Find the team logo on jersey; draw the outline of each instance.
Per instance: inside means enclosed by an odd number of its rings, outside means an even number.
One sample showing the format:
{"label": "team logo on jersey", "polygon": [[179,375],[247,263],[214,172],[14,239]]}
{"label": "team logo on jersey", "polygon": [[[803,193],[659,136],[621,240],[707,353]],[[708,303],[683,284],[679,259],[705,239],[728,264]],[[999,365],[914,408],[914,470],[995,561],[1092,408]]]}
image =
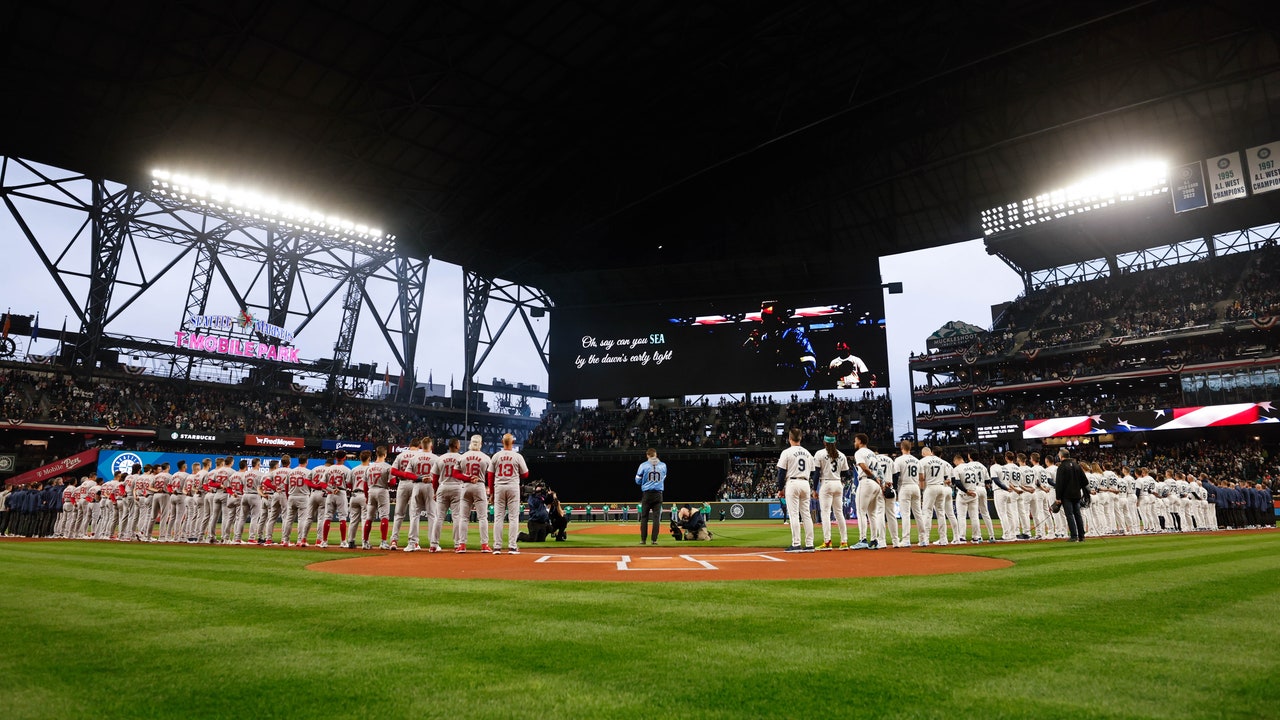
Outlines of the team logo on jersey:
{"label": "team logo on jersey", "polygon": [[741,519],[745,514],[745,508],[740,504],[735,503],[730,507],[729,514],[736,519]]}
{"label": "team logo on jersey", "polygon": [[116,457],[112,464],[112,469],[113,473],[123,472],[127,473],[131,473],[135,464],[141,465],[142,461],[141,457],[135,453],[125,452]]}

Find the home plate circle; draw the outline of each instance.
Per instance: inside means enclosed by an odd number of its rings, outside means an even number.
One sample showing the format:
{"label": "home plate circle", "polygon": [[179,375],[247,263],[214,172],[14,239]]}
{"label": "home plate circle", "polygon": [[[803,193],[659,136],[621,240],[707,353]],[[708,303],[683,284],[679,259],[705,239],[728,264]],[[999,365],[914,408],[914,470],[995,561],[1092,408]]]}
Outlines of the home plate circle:
{"label": "home plate circle", "polygon": [[654,548],[620,549],[616,548],[562,549],[525,548],[520,555],[492,555],[477,553],[381,553],[311,564],[308,569],[320,572],[355,575],[463,579],[606,581],[704,581],[805,579],[929,575],[984,571],[1011,567],[1011,561],[967,555],[899,550],[801,553],[789,553],[751,548],[708,548],[690,552]]}

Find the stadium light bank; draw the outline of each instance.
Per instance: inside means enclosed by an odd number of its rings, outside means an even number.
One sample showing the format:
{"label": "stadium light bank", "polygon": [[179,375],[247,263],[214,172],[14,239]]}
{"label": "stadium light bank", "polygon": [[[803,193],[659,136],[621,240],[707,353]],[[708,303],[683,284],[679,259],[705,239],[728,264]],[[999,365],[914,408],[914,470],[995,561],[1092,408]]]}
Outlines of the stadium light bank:
{"label": "stadium light bank", "polygon": [[213,182],[203,178],[155,168],[151,173],[154,192],[174,199],[239,215],[249,219],[269,222],[289,228],[303,229],[374,252],[393,252],[396,245],[396,236],[365,224],[361,224],[264,194],[250,188],[235,187]]}
{"label": "stadium light bank", "polygon": [[1160,160],[1145,160],[1113,167],[1086,177],[1065,187],[1022,200],[982,211],[980,221],[985,236],[1061,219],[1168,192],[1168,164]]}

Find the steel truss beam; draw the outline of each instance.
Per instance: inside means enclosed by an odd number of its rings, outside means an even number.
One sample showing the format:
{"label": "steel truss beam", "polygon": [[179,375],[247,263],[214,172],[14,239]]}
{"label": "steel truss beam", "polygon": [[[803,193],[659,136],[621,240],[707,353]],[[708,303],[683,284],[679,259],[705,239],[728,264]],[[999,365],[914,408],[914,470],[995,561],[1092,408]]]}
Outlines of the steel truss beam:
{"label": "steel truss beam", "polygon": [[[397,257],[395,253],[358,247],[316,231],[287,227],[165,195],[154,188],[141,191],[76,174],[52,170],[15,158],[0,155],[0,199],[76,314],[83,331],[74,356],[79,367],[92,368],[102,338],[114,320],[191,252],[195,256],[183,315],[206,313],[212,286],[219,276],[241,310],[262,310],[271,324],[286,327],[297,337],[339,291],[346,287],[343,322],[335,350],[344,350],[341,360],[328,369],[331,375],[344,374],[350,359],[356,318],[347,318],[348,312],[360,313],[363,303],[354,303],[351,288],[359,286],[361,299],[367,303],[405,376],[412,375],[426,279],[427,261]],[[81,227],[70,239],[41,237],[24,214],[24,206],[33,202],[80,214]],[[161,268],[146,268],[136,245],[138,239],[180,246],[181,251]],[[373,277],[402,284],[392,306],[383,311],[363,287]],[[245,286],[225,264],[227,257],[245,261],[263,269]],[[314,302],[303,279],[311,276],[335,281],[327,293]],[[118,273],[125,256],[137,261],[139,281],[125,280]],[[267,303],[250,301],[255,285],[265,276]],[[89,280],[87,297],[73,290],[68,279]],[[124,284],[131,288],[126,298],[115,291]],[[388,321],[398,314],[397,328]]]}

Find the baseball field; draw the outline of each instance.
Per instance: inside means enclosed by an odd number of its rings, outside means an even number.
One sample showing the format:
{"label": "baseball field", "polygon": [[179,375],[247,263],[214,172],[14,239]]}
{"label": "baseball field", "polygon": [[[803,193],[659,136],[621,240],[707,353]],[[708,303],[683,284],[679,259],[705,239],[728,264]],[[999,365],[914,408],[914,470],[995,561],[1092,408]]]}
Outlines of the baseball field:
{"label": "baseball field", "polygon": [[[955,547],[931,549],[929,553],[975,555],[1013,562],[997,569],[927,576],[715,581],[713,573],[691,573],[689,582],[612,582],[602,566],[600,581],[557,580],[555,563],[535,563],[542,553],[637,551],[631,534],[573,534],[569,541],[502,557],[413,554],[413,563],[521,562],[545,571],[546,581],[393,577],[317,572],[308,565],[371,553],[265,548],[61,541],[0,541],[0,638],[0,718],[143,717],[537,717],[1218,718],[1280,717],[1280,623],[1280,531],[1264,531]],[[720,537],[710,545],[748,547],[773,555],[790,537],[782,526],[713,522]],[[822,554],[822,562],[859,563],[922,551],[885,550]],[[665,541],[647,554],[690,552],[687,544]]]}

